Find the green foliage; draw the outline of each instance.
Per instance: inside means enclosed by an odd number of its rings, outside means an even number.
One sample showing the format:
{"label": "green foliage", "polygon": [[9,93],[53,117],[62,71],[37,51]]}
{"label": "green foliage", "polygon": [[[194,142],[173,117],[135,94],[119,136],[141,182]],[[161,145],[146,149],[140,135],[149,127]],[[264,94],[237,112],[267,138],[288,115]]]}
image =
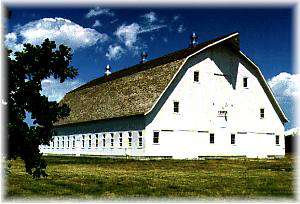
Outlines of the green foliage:
{"label": "green foliage", "polygon": [[47,156],[45,158],[48,164],[49,176],[45,179],[37,180],[25,175],[22,167],[22,163],[18,160],[13,162],[12,174],[8,175],[6,197],[8,199],[21,198],[31,199],[36,198],[41,199],[56,198],[63,199],[70,198],[74,199],[78,198],[89,199],[123,199],[138,198],[142,199],[146,198],[195,199],[226,199],[230,198],[241,199],[270,199],[274,198],[293,199],[295,195],[295,189],[293,185],[296,178],[294,174],[295,169],[293,159],[289,157],[281,159],[274,159],[270,160],[262,159],[240,159],[232,160],[228,159],[220,160],[153,160],[143,161],[120,159],[108,159],[93,157],[61,157]]}
{"label": "green foliage", "polygon": [[[15,52],[13,56],[10,50],[7,51],[8,72],[8,91],[7,95],[8,105],[8,147],[7,155],[8,159],[13,159],[20,157],[25,163],[26,172],[33,175],[35,177],[46,176],[45,170],[47,165],[39,151],[38,146],[42,144],[48,145],[54,133],[53,128],[53,124],[60,118],[68,116],[70,109],[65,105],[59,106],[57,102],[48,100],[47,96],[42,96],[40,92],[42,89],[41,84],[42,80],[52,76],[56,79],[59,79],[61,83],[70,78],[72,79],[77,76],[78,70],[70,65],[72,57],[71,49],[61,44],[57,50],[55,41],[46,40],[40,45],[24,44],[24,49],[20,52]],[[26,112],[30,112],[35,126],[30,127],[24,121]]]}

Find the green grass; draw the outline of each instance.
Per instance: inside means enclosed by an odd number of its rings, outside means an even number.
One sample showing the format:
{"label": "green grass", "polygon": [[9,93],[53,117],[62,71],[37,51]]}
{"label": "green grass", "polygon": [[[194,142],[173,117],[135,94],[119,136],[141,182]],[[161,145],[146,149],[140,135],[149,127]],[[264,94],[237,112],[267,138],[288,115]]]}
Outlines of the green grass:
{"label": "green grass", "polygon": [[92,199],[129,199],[136,198],[141,199],[145,198],[192,199],[221,199],[225,198],[244,199],[273,198],[283,198],[294,199],[294,167],[293,160],[290,156],[283,159],[274,159],[270,160],[256,159],[239,159],[233,160],[229,159],[219,160],[155,160],[143,161],[120,159],[112,159],[81,157],[51,157],[46,157],[48,164],[47,171],[49,177],[41,179],[34,179],[29,175],[24,172],[24,166],[22,162],[18,160],[12,162],[11,173],[6,175],[6,190],[5,195],[6,199],[31,199],[35,198],[40,199],[50,198],[61,199],[73,198]]}

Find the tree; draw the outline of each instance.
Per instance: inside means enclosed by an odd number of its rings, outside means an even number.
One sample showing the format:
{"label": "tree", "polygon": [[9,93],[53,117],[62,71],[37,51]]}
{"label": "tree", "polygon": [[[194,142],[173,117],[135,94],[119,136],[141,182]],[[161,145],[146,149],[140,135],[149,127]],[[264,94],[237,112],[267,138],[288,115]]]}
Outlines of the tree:
{"label": "tree", "polygon": [[[25,163],[26,172],[36,177],[47,176],[45,170],[47,165],[38,148],[40,144],[48,145],[54,134],[53,124],[60,118],[68,116],[70,111],[69,107],[65,104],[61,105],[54,101],[48,101],[48,98],[40,94],[42,80],[51,77],[51,76],[63,83],[68,78],[72,79],[76,77],[78,73],[77,69],[70,65],[72,58],[71,48],[60,44],[58,50],[54,41],[47,39],[40,45],[24,44],[24,50],[12,54],[11,50],[7,50],[8,68],[8,90],[7,94],[8,120],[7,159],[14,159],[20,157]],[[35,126],[30,126],[24,121],[26,112],[30,112]]]}

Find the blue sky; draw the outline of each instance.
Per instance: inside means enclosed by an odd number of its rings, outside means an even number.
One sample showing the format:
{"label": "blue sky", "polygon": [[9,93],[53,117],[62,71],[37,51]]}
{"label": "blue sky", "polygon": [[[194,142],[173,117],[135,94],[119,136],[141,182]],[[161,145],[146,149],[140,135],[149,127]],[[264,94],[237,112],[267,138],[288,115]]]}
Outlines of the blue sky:
{"label": "blue sky", "polygon": [[13,14],[6,24],[7,30],[5,42],[6,46],[14,50],[21,49],[24,42],[39,44],[46,36],[57,42],[66,44],[73,48],[73,65],[79,69],[79,75],[76,80],[67,82],[62,86],[53,79],[44,80],[43,92],[54,100],[59,100],[66,92],[81,84],[103,75],[105,66],[109,63],[113,71],[131,66],[139,62],[141,52],[146,50],[149,55],[148,59],[152,59],[176,50],[182,49],[188,46],[190,36],[193,31],[197,33],[199,43],[225,34],[237,31],[240,33],[240,42],[241,50],[258,65],[274,92],[274,93],[291,121],[286,128],[295,127],[294,114],[294,96],[300,92],[295,84],[300,77],[293,72],[293,11],[292,7],[257,8],[211,8],[207,7],[187,8],[111,8],[105,7],[57,8],[28,8],[16,7],[11,9]]}

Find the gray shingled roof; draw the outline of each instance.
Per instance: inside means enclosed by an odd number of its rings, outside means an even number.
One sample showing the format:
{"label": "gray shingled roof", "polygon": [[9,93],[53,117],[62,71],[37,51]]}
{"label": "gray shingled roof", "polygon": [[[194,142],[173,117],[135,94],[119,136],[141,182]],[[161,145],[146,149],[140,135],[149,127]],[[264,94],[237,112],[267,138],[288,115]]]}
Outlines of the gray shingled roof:
{"label": "gray shingled roof", "polygon": [[[234,49],[239,51],[239,38],[238,33],[231,33],[189,48],[183,49],[141,64],[138,64],[126,69],[115,72],[108,76],[104,76],[91,81],[66,94],[66,95],[60,102],[60,104],[67,104],[71,110],[70,114],[67,118],[61,119],[55,124],[57,126],[92,121],[121,117],[144,114],[150,111],[152,107],[166,88],[172,79],[187,57],[205,47],[223,39],[228,38],[228,39],[222,42],[225,43]],[[234,37],[227,38],[234,34]]]}

